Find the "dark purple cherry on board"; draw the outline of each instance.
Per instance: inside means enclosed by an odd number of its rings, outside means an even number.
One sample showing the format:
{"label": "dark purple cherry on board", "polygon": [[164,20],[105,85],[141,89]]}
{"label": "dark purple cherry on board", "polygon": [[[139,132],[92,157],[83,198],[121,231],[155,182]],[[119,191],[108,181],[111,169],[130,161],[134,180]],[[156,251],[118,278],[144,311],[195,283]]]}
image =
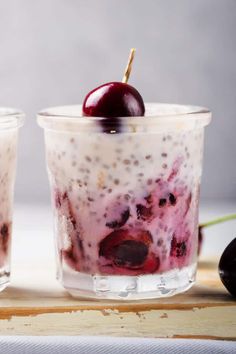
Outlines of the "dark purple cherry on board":
{"label": "dark purple cherry on board", "polygon": [[225,249],[220,259],[218,268],[220,277],[222,282],[228,291],[235,297],[236,297],[236,238],[234,238],[231,242]]}

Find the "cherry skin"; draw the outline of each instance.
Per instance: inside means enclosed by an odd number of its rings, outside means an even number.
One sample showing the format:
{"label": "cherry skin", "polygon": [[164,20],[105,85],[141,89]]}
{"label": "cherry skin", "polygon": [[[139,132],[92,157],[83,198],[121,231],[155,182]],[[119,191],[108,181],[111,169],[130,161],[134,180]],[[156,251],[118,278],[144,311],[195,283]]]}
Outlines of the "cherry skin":
{"label": "cherry skin", "polygon": [[202,248],[203,241],[204,239],[203,229],[200,225],[198,228],[198,244],[197,255],[199,256],[201,252]]}
{"label": "cherry skin", "polygon": [[232,295],[236,297],[236,238],[231,241],[231,242],[226,248],[223,253],[220,259],[219,266],[219,274],[222,282],[226,288]]}
{"label": "cherry skin", "polygon": [[82,112],[83,116],[89,116],[111,118],[121,117],[136,116],[144,116],[145,108],[143,100],[141,96],[137,90],[133,87],[125,83],[119,82],[109,82],[98,87],[89,92],[85,98],[83,103]]}

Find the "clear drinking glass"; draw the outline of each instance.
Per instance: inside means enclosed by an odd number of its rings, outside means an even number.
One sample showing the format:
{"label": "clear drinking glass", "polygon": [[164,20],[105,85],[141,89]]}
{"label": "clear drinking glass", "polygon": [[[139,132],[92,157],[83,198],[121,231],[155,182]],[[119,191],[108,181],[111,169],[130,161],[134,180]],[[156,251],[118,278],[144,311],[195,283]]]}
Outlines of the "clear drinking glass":
{"label": "clear drinking glass", "polygon": [[168,296],[185,291],[194,283],[197,263],[198,227],[198,211],[200,180],[201,176],[204,128],[210,121],[211,115],[208,110],[198,107],[167,104],[146,104],[146,117],[120,117],[116,122],[102,118],[90,117],[81,117],[81,106],[69,106],[50,108],[39,113],[38,118],[39,125],[44,128],[46,149],[46,155],[55,219],[55,232],[57,259],[57,277],[65,288],[74,296],[101,299],[141,299]]}
{"label": "clear drinking glass", "polygon": [[11,108],[0,108],[0,292],[8,285],[10,278],[10,259],[11,245],[12,223],[13,196],[15,177],[17,150],[18,130],[23,124],[24,114],[21,112]]}

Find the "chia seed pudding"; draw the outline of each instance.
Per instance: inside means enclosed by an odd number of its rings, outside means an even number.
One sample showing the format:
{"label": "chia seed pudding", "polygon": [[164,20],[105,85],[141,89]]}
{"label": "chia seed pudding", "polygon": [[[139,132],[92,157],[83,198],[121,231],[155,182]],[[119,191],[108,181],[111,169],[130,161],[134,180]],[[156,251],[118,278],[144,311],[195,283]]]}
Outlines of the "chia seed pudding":
{"label": "chia seed pudding", "polygon": [[4,108],[0,108],[0,291],[5,288],[9,281],[10,273],[10,251],[11,245],[12,223],[13,192],[14,187],[16,163],[18,128],[23,124],[23,115],[21,112],[17,112],[12,109]]}
{"label": "chia seed pudding", "polygon": [[[179,292],[175,284],[168,292],[160,294],[160,282],[168,286],[164,275],[171,275],[172,283],[181,270],[186,271],[189,278],[185,289],[193,283],[196,269],[199,190],[201,174],[204,126],[209,123],[210,113],[196,107],[161,104],[146,104],[146,116],[119,118],[119,133],[103,131],[100,117],[87,119],[80,116],[81,106],[76,106],[55,108],[39,114],[39,124],[45,128],[46,156],[52,195],[52,202],[54,211],[58,272],[58,277],[67,289],[77,289],[78,293],[71,291],[73,295],[95,296],[116,298],[115,294],[127,291],[128,297],[138,293],[138,284],[131,292],[126,289],[130,280],[141,281],[151,275],[157,275],[155,289],[148,287],[146,283],[141,298],[145,297],[145,292],[150,293],[148,297],[166,296]],[[107,291],[100,294],[99,289],[94,289],[94,281],[98,279],[106,282]],[[113,289],[109,279],[119,279],[129,279],[124,290],[121,284]],[[87,275],[91,285],[86,284]]]}

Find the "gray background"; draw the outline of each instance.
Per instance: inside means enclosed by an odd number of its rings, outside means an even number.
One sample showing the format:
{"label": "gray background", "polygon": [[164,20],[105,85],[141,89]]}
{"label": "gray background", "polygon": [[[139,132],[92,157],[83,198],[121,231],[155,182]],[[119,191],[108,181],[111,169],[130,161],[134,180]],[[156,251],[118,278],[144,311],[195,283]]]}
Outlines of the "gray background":
{"label": "gray background", "polygon": [[87,92],[98,85],[108,81],[117,80],[121,78],[130,47],[137,47],[137,53],[130,83],[138,88],[146,101],[153,101],[196,104],[209,107],[213,112],[213,122],[206,132],[205,154],[202,198],[236,198],[236,42],[236,0],[230,0],[148,0],[42,0],[38,1],[26,0],[0,0],[0,105],[18,107],[26,111],[27,121],[20,134],[16,197],[18,201],[49,201],[49,196],[44,157],[43,132],[36,124],[35,116],[37,111],[48,106],[80,103]]}

